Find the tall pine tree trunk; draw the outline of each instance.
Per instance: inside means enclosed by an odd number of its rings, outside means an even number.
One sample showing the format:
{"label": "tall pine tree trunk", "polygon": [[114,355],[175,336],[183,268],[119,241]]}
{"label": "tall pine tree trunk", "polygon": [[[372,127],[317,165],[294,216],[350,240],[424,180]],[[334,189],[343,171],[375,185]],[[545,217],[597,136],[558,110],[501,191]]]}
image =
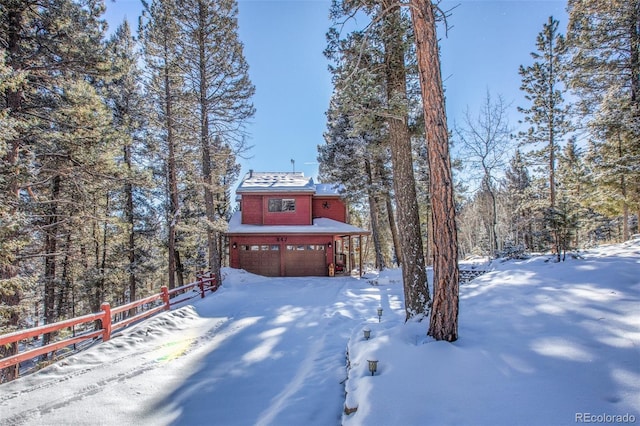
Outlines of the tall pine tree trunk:
{"label": "tall pine tree trunk", "polygon": [[176,262],[176,242],[177,238],[176,231],[180,216],[179,207],[179,197],[177,179],[177,171],[175,147],[173,109],[171,83],[168,67],[165,67],[163,74],[164,79],[165,111],[166,140],[168,149],[167,166],[167,182],[169,193],[168,244],[168,286],[170,290],[176,287],[176,275],[178,273]]}
{"label": "tall pine tree trunk", "polygon": [[185,284],[184,281],[184,274],[185,272],[184,267],[181,260],[180,251],[176,249],[174,252],[174,256],[176,276],[176,285],[177,287],[181,287]]}
{"label": "tall pine tree trunk", "polygon": [[425,122],[430,178],[430,190],[432,206],[434,277],[434,295],[433,306],[428,334],[437,340],[454,341],[458,338],[459,275],[458,266],[458,251],[452,176],[443,88],[440,70],[439,52],[434,11],[434,7],[429,0],[410,0],[410,7],[415,37]]}
{"label": "tall pine tree trunk", "polygon": [[[53,177],[51,189],[51,198],[49,201],[50,206],[48,210],[47,225],[45,231],[45,241],[44,254],[45,258],[44,271],[44,316],[45,324],[50,324],[55,322],[56,267],[57,255],[57,244],[59,220],[58,215],[58,208],[61,186],[61,177],[57,175]],[[51,341],[52,333],[46,333],[43,337],[43,345],[47,345]],[[42,358],[44,359],[48,358],[46,354]]]}
{"label": "tall pine tree trunk", "polygon": [[57,297],[57,306],[56,315],[58,319],[69,318],[73,316],[70,316],[69,308],[71,308],[69,301],[70,293],[72,293],[72,286],[70,270],[70,265],[73,260],[71,259],[72,255],[72,246],[71,231],[66,229],[66,235],[62,262],[62,270],[60,282],[60,286]]}
{"label": "tall pine tree trunk", "polygon": [[211,138],[209,126],[209,101],[207,97],[210,82],[208,77],[207,68],[205,31],[207,27],[207,8],[200,2],[199,7],[198,52],[199,80],[200,133],[202,154],[202,177],[204,185],[204,192],[205,212],[207,220],[207,229],[208,261],[209,269],[213,278],[215,278],[216,282],[220,282],[221,277],[220,270],[220,257],[218,247],[218,242],[219,236],[214,227],[216,220],[214,189],[212,167],[211,146],[210,142]]}
{"label": "tall pine tree trunk", "polygon": [[[391,116],[388,120],[395,196],[397,209],[400,240],[405,302],[406,319],[428,314],[429,295],[423,251],[413,165],[411,138],[408,126],[407,108],[406,75],[404,56],[403,37],[401,31],[401,13],[398,5],[384,15],[385,34],[384,39],[387,95]],[[392,5],[388,2],[383,0],[383,6],[386,10]]]}
{"label": "tall pine tree trunk", "polygon": [[371,164],[369,159],[365,157],[365,169],[367,180],[367,190],[369,206],[370,221],[375,253],[376,267],[380,272],[386,267],[380,241],[380,228],[378,218],[378,205],[374,191]]}
{"label": "tall pine tree trunk", "polygon": [[395,260],[398,266],[401,266],[401,260],[400,256],[401,251],[396,222],[394,209],[391,197],[391,186],[385,169],[385,165],[381,159],[377,159],[375,164],[376,174],[382,183],[384,201],[386,209],[388,222],[392,240],[395,256]]}
{"label": "tall pine tree trunk", "polygon": [[[136,273],[135,219],[134,218],[133,187],[131,182],[133,169],[132,160],[132,147],[130,143],[124,144],[124,159],[127,169],[129,175],[124,186],[125,204],[124,214],[127,225],[128,239],[127,243],[128,261],[128,282],[129,298],[128,302],[135,301],[137,296]],[[130,316],[134,316],[136,311],[134,307],[129,313]]]}
{"label": "tall pine tree trunk", "polygon": [[[622,203],[622,222],[623,226],[622,233],[622,241],[626,241],[630,239],[629,220],[629,211],[627,183],[624,173],[620,173],[620,192]],[[618,157],[622,159],[625,154],[623,149],[622,138],[618,133],[617,138]]]}

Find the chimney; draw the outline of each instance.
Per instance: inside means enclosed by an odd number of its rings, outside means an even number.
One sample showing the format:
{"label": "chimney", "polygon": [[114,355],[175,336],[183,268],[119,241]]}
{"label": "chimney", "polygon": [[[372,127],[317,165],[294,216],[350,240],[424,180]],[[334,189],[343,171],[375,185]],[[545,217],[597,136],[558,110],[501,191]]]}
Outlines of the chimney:
{"label": "chimney", "polygon": [[250,169],[249,172],[249,178],[252,178],[253,176],[253,169]]}

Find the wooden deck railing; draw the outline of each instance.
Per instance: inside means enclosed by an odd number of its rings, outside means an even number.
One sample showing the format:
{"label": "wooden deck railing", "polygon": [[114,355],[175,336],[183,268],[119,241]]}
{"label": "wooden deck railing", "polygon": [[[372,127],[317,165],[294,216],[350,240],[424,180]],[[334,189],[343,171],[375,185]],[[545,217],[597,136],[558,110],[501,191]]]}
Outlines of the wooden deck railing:
{"label": "wooden deck railing", "polygon": [[[130,303],[113,308],[106,302],[100,306],[102,311],[62,321],[33,328],[18,331],[0,336],[0,346],[15,344],[19,347],[18,342],[79,325],[92,322],[100,321],[101,328],[84,333],[20,353],[4,357],[0,361],[0,369],[10,367],[43,354],[52,352],[87,340],[101,337],[103,342],[108,341],[114,331],[163,311],[170,310],[172,306],[186,301],[198,296],[204,299],[206,291],[215,292],[220,285],[212,278],[206,277],[200,273],[196,281],[174,289],[170,290],[165,286],[161,287],[161,292]],[[137,314],[116,322],[112,321],[113,317],[146,304],[156,303],[161,300],[161,304]],[[186,294],[188,292],[196,289],[200,290],[196,293]],[[183,296],[178,300],[176,296]]]}

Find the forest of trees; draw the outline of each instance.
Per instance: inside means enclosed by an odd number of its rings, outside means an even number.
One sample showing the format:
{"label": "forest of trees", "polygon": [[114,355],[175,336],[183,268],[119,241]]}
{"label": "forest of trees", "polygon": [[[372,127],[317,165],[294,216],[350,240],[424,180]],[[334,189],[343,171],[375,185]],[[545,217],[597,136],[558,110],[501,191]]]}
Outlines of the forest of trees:
{"label": "forest of trees", "polygon": [[[366,220],[372,232],[369,262],[379,268],[402,265],[407,319],[422,316],[433,305],[429,335],[444,340],[456,340],[456,330],[438,326],[433,321],[451,314],[450,324],[457,322],[457,259],[473,256],[520,257],[532,252],[552,252],[557,262],[565,259],[567,251],[608,242],[624,241],[639,230],[640,196],[640,1],[569,0],[567,7],[569,18],[566,36],[561,33],[559,22],[551,16],[541,26],[530,61],[518,69],[525,104],[513,106],[488,90],[479,112],[465,111],[463,121],[449,129],[444,111],[435,21],[446,30],[448,11],[439,9],[439,2],[410,1],[408,6],[387,0],[332,1],[331,15],[334,25],[327,34],[328,46],[325,53],[331,64],[334,88],[327,116],[326,143],[318,147],[321,180],[342,182],[353,204],[368,212]],[[427,263],[434,267],[433,302],[422,274]],[[512,126],[507,119],[513,112],[520,114],[519,127]],[[447,312],[438,311],[439,302],[452,308]]]}
{"label": "forest of trees", "polygon": [[[156,292],[162,284],[172,288],[193,279],[198,270],[209,270],[219,278],[223,254],[223,233],[232,208],[230,189],[241,171],[236,158],[246,150],[246,121],[255,113],[251,100],[254,90],[238,36],[236,0],[154,0],[143,3],[144,11],[135,37],[126,21],[108,35],[103,15],[105,7],[103,0],[1,0],[0,5],[0,271],[0,334],[39,322],[49,323],[99,310],[102,301],[118,304]],[[0,381],[10,379],[16,372],[4,368]],[[14,353],[15,347],[0,347],[0,355]]]}
{"label": "forest of trees", "polygon": [[[97,310],[104,300],[116,304],[142,297],[164,285],[175,288],[193,278],[198,270],[209,270],[219,278],[225,250],[223,233],[233,208],[230,190],[239,177],[238,158],[248,150],[246,124],[255,112],[251,100],[254,93],[238,32],[236,0],[147,0],[137,30],[124,24],[107,34],[104,0],[0,0],[0,334],[40,322],[48,323]],[[432,304],[425,268],[442,260],[433,294],[446,290],[457,298],[457,259],[470,256],[522,256],[528,252],[551,251],[561,260],[567,251],[605,242],[624,241],[637,232],[640,207],[640,0],[569,0],[566,34],[553,17],[542,23],[530,61],[518,68],[526,104],[511,105],[489,90],[480,111],[467,111],[462,124],[447,127],[434,28],[446,26],[447,12],[427,0],[412,0],[409,8],[391,0],[333,1],[329,14],[335,24],[328,32],[326,54],[335,86],[327,114],[326,143],[318,147],[321,181],[343,183],[354,212],[372,231],[369,259],[373,267],[403,266],[407,318],[427,316]],[[521,116],[518,128],[506,119],[513,109]],[[352,29],[354,16],[366,17],[367,26]],[[17,347],[1,347],[0,356],[14,353]],[[12,369],[4,369],[0,382],[14,376]],[[439,338],[455,341],[454,329]],[[457,222],[446,221],[454,207]]]}
{"label": "forest of trees", "polygon": [[[551,252],[561,261],[568,251],[603,243],[624,241],[637,232],[640,207],[640,1],[620,1],[571,0],[567,5],[569,20],[565,35],[554,17],[540,23],[540,33],[532,43],[531,61],[512,71],[520,75],[525,104],[513,105],[488,89],[479,111],[463,111],[463,119],[449,129],[454,172],[457,236],[460,258],[475,256],[516,257],[532,252]],[[402,234],[398,198],[403,197],[394,185],[394,119],[401,117],[409,129],[419,224],[426,263],[431,264],[433,257],[433,239],[439,232],[431,230],[431,200],[426,142],[433,138],[423,120],[409,7],[401,10],[395,37],[404,48],[404,60],[389,61],[390,52],[384,17],[393,8],[381,0],[354,3],[334,0],[331,14],[335,25],[328,33],[327,57],[331,60],[334,86],[324,144],[318,147],[321,179],[343,182],[353,203],[369,211],[368,222],[373,233],[370,262],[380,267],[403,263],[402,248],[397,235]],[[391,96],[388,86],[393,84],[389,67],[404,67],[406,96]],[[351,30],[353,16],[367,16],[369,24]],[[432,5],[442,28],[446,26],[447,13]],[[518,125],[507,120],[514,115],[520,116]]]}

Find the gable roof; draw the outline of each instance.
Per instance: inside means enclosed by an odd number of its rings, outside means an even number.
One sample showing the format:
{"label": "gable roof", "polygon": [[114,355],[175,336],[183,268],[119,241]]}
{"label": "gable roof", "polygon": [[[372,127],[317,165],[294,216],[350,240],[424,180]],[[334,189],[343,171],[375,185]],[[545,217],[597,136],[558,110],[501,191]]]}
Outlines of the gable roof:
{"label": "gable roof", "polygon": [[249,192],[308,192],[315,193],[316,188],[312,178],[305,177],[303,172],[257,172],[249,171],[236,190],[238,194]]}

